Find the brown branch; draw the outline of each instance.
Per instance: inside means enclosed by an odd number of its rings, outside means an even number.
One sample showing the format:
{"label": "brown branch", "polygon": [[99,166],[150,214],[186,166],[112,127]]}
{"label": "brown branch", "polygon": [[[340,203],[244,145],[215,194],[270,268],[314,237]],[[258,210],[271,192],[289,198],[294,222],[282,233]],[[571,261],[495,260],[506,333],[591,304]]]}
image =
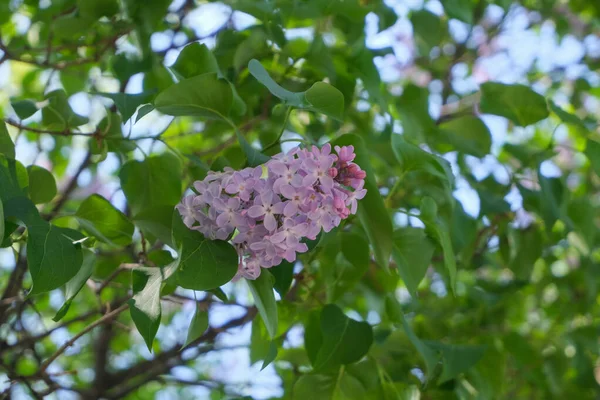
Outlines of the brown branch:
{"label": "brown branch", "polygon": [[49,214],[48,219],[51,219],[55,217],[68,199],[73,190],[77,187],[77,181],[82,172],[90,165],[91,161],[92,155],[91,151],[88,151],[83,161],[80,166],[67,185],[63,192],[61,196],[56,203]]}
{"label": "brown branch", "polygon": [[40,372],[44,372],[52,362],[58,358],[65,350],[71,346],[80,338],[92,330],[96,327],[114,318],[120,314],[120,313],[129,308],[129,304],[123,304],[118,308],[106,314],[102,317],[91,324],[61,346],[59,349],[40,366]]}

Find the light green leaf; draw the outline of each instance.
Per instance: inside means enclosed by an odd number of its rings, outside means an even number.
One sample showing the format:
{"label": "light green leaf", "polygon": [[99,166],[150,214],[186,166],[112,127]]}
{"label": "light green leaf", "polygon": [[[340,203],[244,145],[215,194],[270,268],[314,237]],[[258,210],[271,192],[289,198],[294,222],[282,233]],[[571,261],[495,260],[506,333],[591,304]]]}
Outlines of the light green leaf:
{"label": "light green leaf", "polygon": [[138,213],[132,218],[136,226],[145,233],[146,237],[152,236],[158,239],[162,242],[174,248],[172,241],[172,228],[173,206],[165,205],[160,205],[147,208]]}
{"label": "light green leaf", "polygon": [[[322,310],[319,318],[319,322],[321,341],[317,340],[317,344],[320,343],[314,364],[314,370],[326,370],[340,366],[342,364],[350,364],[358,361],[367,354],[373,341],[373,333],[372,328],[367,322],[360,322],[347,317],[340,308],[332,304],[328,304]],[[312,330],[316,328],[313,324]]]}
{"label": "light green leaf", "polygon": [[425,88],[419,87],[413,84],[410,84],[405,87],[401,96],[395,102],[396,109],[400,118],[403,130],[403,135],[408,138],[418,143],[423,142],[425,138],[437,130],[437,128],[434,121],[429,113],[429,91]]}
{"label": "light green leaf", "polygon": [[140,105],[149,103],[154,92],[150,91],[151,92],[144,92],[135,94],[121,93],[93,93],[95,94],[112,99],[117,109],[120,113],[124,122],[127,122],[134,114]]}
{"label": "light green leaf", "polygon": [[305,98],[314,110],[338,120],[343,120],[344,108],[344,96],[340,91],[328,83],[322,82],[317,82],[305,92]]}
{"label": "light green leaf", "polygon": [[415,171],[423,171],[440,179],[449,192],[453,184],[453,176],[450,172],[448,164],[446,167],[447,161],[433,154],[426,152],[417,146],[406,141],[403,135],[396,134],[392,134],[391,142],[393,151],[404,173]]}
{"label": "light green leaf", "polygon": [[278,319],[277,306],[274,294],[273,285],[274,287],[274,279],[270,272],[263,269],[260,276],[255,280],[246,280],[251,292],[260,315],[263,320],[271,339],[275,338],[277,333]]}
{"label": "light green leaf", "polygon": [[426,236],[423,229],[408,227],[394,231],[394,245],[392,255],[397,265],[399,273],[411,295],[416,296],[418,286],[425,275],[430,264],[434,250],[434,246],[430,239]]}
{"label": "light green leaf", "polygon": [[444,256],[444,263],[450,277],[450,285],[453,292],[456,290],[456,260],[454,251],[452,245],[450,232],[446,222],[437,216],[437,206],[434,200],[429,197],[424,197],[421,202],[420,214],[420,218],[425,225],[425,232],[441,245]]}
{"label": "light green leaf", "polygon": [[17,100],[15,101],[11,101],[11,105],[18,117],[22,120],[26,119],[32,116],[38,109],[36,105],[33,101],[29,100]]}
{"label": "light green leaf", "polygon": [[209,319],[208,312],[200,309],[197,304],[196,310],[189,327],[186,341],[183,347],[187,347],[191,343],[201,337],[204,332],[208,329],[209,325]]}
{"label": "light green leaf", "polygon": [[[107,152],[117,152],[126,153],[136,149],[136,145],[134,141],[125,139],[122,127],[122,120],[120,115],[114,112],[109,112],[106,117],[102,119],[98,125],[98,131],[101,132],[102,137],[101,141]],[[98,139],[93,137],[90,141],[90,145],[94,146],[98,146]],[[97,154],[101,153],[103,149],[99,151],[95,151],[95,147],[92,146],[93,154]]]}
{"label": "light green leaf", "polygon": [[152,345],[160,324],[162,311],[160,301],[160,295],[161,285],[164,279],[168,278],[162,268],[138,267],[132,271],[132,284],[134,296],[129,302],[131,317],[147,346],[149,351],[152,351]]}
{"label": "light green leaf", "polygon": [[397,326],[402,326],[408,338],[419,353],[424,361],[427,373],[427,380],[429,381],[434,378],[438,361],[438,357],[435,351],[424,342],[416,336],[412,329],[405,319],[400,305],[397,301],[393,294],[389,294],[385,299],[385,309],[388,316],[393,323]]}
{"label": "light green leaf", "polygon": [[547,118],[549,114],[545,98],[526,86],[517,84],[511,85],[494,82],[486,82],[481,85],[481,92],[480,109],[482,113],[503,116],[519,126],[525,126],[530,125]]}
{"label": "light green leaf", "polygon": [[584,152],[586,156],[590,161],[592,168],[596,175],[600,176],[600,142],[597,141],[591,138],[589,138],[586,145],[585,152]]}
{"label": "light green leaf", "polygon": [[584,132],[587,132],[588,130],[583,121],[576,115],[568,112],[564,110],[558,106],[552,101],[548,99],[548,105],[551,111],[558,116],[561,121],[567,124],[573,125]]}
{"label": "light green leaf", "polygon": [[450,144],[459,151],[481,158],[490,153],[491,141],[491,134],[485,123],[478,118],[473,116],[463,116],[465,117],[454,118],[439,125],[440,133],[444,141]]}
{"label": "light green leaf", "polygon": [[0,154],[2,154],[8,158],[13,159],[15,158],[15,151],[14,144],[9,134],[4,122],[0,122]]}
{"label": "light green leaf", "polygon": [[232,245],[224,241],[206,239],[202,233],[188,229],[183,223],[179,214],[176,210],[173,214],[173,241],[179,253],[179,266],[176,272],[176,280],[178,285],[184,288],[195,290],[204,290],[215,289],[230,281],[238,271],[238,254]]}
{"label": "light green leaf", "polygon": [[121,185],[133,215],[136,215],[143,211],[156,206],[170,206],[174,207],[180,200],[182,192],[182,183],[181,178],[183,174],[180,160],[170,153],[164,153],[158,156],[152,156],[147,158],[143,161],[130,161],[123,165],[119,174]]}
{"label": "light green leaf", "polygon": [[91,250],[83,250],[83,261],[81,267],[75,276],[68,281],[65,286],[65,302],[53,318],[53,321],[58,322],[66,315],[73,300],[83,287],[92,274],[96,263],[96,256]]}
{"label": "light green leaf", "polygon": [[125,246],[131,243],[134,230],[134,226],[122,212],[117,209],[106,199],[100,195],[94,194],[83,201],[75,214],[75,216],[83,229],[94,236],[98,239],[108,244]]}
{"label": "light green leaf", "polygon": [[364,187],[368,190],[366,196],[358,202],[358,216],[374,249],[376,262],[387,271],[389,270],[389,261],[393,244],[392,240],[393,230],[392,223],[384,204],[383,200],[379,192],[374,172],[370,163],[368,151],[362,139],[354,134],[347,134],[337,138],[333,144],[342,146],[345,145],[353,145],[356,155],[355,161],[367,174]]}
{"label": "light green leaf", "polygon": [[147,104],[142,106],[138,109],[136,117],[135,122],[136,123],[146,115],[155,109],[154,105],[150,104]]}
{"label": "light green leaf", "polygon": [[29,180],[29,191],[30,197],[34,204],[42,204],[50,202],[57,194],[57,188],[55,179],[52,173],[45,169],[36,165],[30,165],[27,169]]}
{"label": "light green leaf", "polygon": [[164,114],[175,116],[191,116],[223,119],[228,116],[232,107],[233,99],[233,93],[230,85],[226,80],[218,78],[216,73],[208,73],[187,79],[181,81],[171,86],[162,92],[156,97],[154,105],[158,111]]}

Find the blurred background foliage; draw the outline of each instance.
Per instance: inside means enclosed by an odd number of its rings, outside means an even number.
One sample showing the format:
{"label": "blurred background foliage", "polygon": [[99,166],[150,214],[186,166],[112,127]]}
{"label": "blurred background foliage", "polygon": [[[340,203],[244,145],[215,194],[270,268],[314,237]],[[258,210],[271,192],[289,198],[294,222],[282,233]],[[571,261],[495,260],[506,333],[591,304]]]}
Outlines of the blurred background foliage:
{"label": "blurred background foliage", "polygon": [[[598,119],[600,112],[600,7],[598,1],[414,0],[233,0],[218,2],[187,0],[0,0],[0,204],[0,398],[66,398],[500,399],[599,398],[600,154]],[[181,288],[173,269],[182,251],[172,219],[173,208],[190,184],[210,171],[259,164],[269,156],[296,146],[329,143],[355,144],[359,165],[367,170],[369,194],[359,205],[359,214],[319,239],[294,265],[285,262],[256,282],[226,283],[208,275]]]}

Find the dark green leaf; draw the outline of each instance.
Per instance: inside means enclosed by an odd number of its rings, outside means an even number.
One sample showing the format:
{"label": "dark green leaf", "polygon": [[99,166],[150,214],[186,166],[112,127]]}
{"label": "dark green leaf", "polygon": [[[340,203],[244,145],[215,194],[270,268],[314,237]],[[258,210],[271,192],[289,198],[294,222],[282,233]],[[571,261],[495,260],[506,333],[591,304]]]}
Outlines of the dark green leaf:
{"label": "dark green leaf", "polygon": [[423,229],[408,227],[394,231],[394,245],[392,255],[397,265],[399,273],[411,295],[416,296],[418,286],[425,275],[430,264],[434,250],[434,246],[430,239],[426,236]]}
{"label": "dark green leaf", "polygon": [[4,122],[0,122],[0,154],[2,154],[8,158],[13,159],[15,158],[15,150],[14,145]]}
{"label": "dark green leaf", "polygon": [[55,179],[52,173],[45,169],[36,165],[31,165],[27,169],[29,180],[29,191],[30,197],[34,204],[42,204],[50,202],[57,194],[57,188]]}
{"label": "dark green leaf", "polygon": [[549,100],[548,105],[551,111],[559,117],[562,122],[572,125],[580,129],[585,132],[588,130],[583,121],[579,117],[564,110],[556,105],[553,101]]}
{"label": "dark green leaf", "polygon": [[83,287],[92,274],[96,263],[96,256],[91,250],[83,250],[83,261],[81,267],[75,276],[68,281],[65,286],[65,302],[61,308],[58,311],[53,319],[53,321],[57,322],[63,318],[67,313],[72,302],[75,297]]}
{"label": "dark green leaf", "polygon": [[261,317],[264,322],[271,339],[275,338],[277,333],[278,319],[277,306],[273,289],[274,283],[274,279],[270,272],[263,269],[259,277],[255,280],[246,280],[247,282]]}
{"label": "dark green leaf", "polygon": [[378,264],[387,271],[393,244],[392,240],[393,230],[392,224],[377,185],[374,172],[370,164],[369,155],[363,140],[358,136],[351,134],[346,134],[335,140],[334,144],[342,146],[345,145],[353,145],[355,150],[356,156],[355,162],[365,171],[367,175],[364,186],[367,190],[367,194],[359,203],[357,214],[361,222],[374,249],[375,257]]}
{"label": "dark green leaf", "polygon": [[119,174],[123,191],[127,199],[128,203],[133,215],[135,215],[150,208],[157,206],[170,206],[174,207],[180,200],[182,191],[182,181],[181,183],[182,170],[181,163],[179,159],[170,153],[163,153],[163,154],[146,158],[144,161],[130,161],[123,165]]}
{"label": "dark green leaf", "polygon": [[162,92],[156,97],[154,105],[158,111],[164,114],[175,116],[190,116],[225,119],[229,114],[233,101],[233,95],[231,87],[226,80],[218,78],[216,73],[209,73],[186,79],[181,81],[171,86]]}
{"label": "dark green leaf", "polygon": [[146,115],[155,109],[154,105],[150,104],[147,104],[142,106],[138,109],[136,117],[135,122],[136,123]]}
{"label": "dark green leaf", "polygon": [[473,24],[473,2],[470,0],[443,0],[442,2],[444,9],[450,18],[454,18],[469,24]]}
{"label": "dark green leaf", "polygon": [[294,271],[294,264],[284,260],[279,265],[272,268],[269,270],[275,279],[275,282],[273,288],[279,293],[282,298],[284,298],[290,288],[293,279]]}
{"label": "dark green leaf", "polygon": [[116,14],[120,11],[119,3],[118,0],[77,0],[78,6],[80,14],[85,18],[94,21],[102,17],[111,17]]}
{"label": "dark green leaf", "polygon": [[600,142],[593,139],[589,138],[586,145],[585,154],[590,161],[593,170],[597,176],[600,176]]}
{"label": "dark green leaf", "polygon": [[365,322],[359,322],[346,316],[339,307],[329,304],[322,309],[320,316],[320,325],[322,340],[314,365],[314,370],[326,370],[331,368],[335,368],[341,364],[350,364],[358,361],[366,355],[373,341],[373,334],[371,326]]}
{"label": "dark green leaf", "polygon": [[80,224],[83,229],[102,241],[109,244],[125,246],[131,243],[134,230],[134,226],[121,211],[117,209],[107,200],[101,196],[94,194],[82,202],[75,215]]}
{"label": "dark green leaf", "polygon": [[479,118],[472,116],[466,116],[455,118],[439,125],[440,132],[444,141],[450,144],[459,151],[481,158],[490,153],[491,141],[491,135],[486,125]]}
{"label": "dark green leaf", "polygon": [[456,260],[454,251],[452,245],[449,229],[445,221],[437,216],[437,206],[434,200],[429,197],[423,197],[421,204],[421,213],[420,217],[425,225],[425,232],[441,245],[444,256],[444,263],[449,274],[450,278],[450,285],[453,292],[456,290]]}
{"label": "dark green leaf", "polygon": [[29,100],[18,100],[16,101],[11,101],[11,105],[18,117],[22,120],[26,119],[32,116],[38,109],[36,105],[33,101]]}
{"label": "dark green leaf", "polygon": [[482,358],[487,346],[456,345],[449,345],[437,342],[426,341],[427,346],[440,352],[443,366],[442,373],[438,381],[439,384],[446,382],[469,370],[473,366]]}
{"label": "dark green leaf", "polygon": [[274,81],[266,70],[258,60],[253,59],[249,63],[248,67],[251,74],[275,96],[282,100],[286,104],[292,106],[301,108],[305,106],[306,104],[304,93],[295,93],[285,89]]}
{"label": "dark green leaf", "polygon": [[196,42],[184,47],[180,53],[174,65],[169,68],[183,79],[192,78],[192,77],[208,73],[214,73],[221,74],[217,61],[212,53],[205,44],[198,43]]}
{"label": "dark green leaf", "polygon": [[95,94],[112,99],[117,109],[120,113],[124,122],[127,122],[134,114],[139,106],[143,104],[149,103],[154,92],[143,92],[138,94],[118,93],[95,93]]}
{"label": "dark green leaf", "polygon": [[409,324],[406,321],[400,305],[392,293],[385,298],[385,306],[386,312],[391,321],[398,326],[401,325],[412,344],[417,350],[425,363],[428,381],[433,378],[438,361],[438,357],[435,351],[420,339],[416,336]]}
{"label": "dark green leaf", "polygon": [[52,130],[65,131],[82,125],[88,122],[88,119],[75,113],[69,105],[66,93],[62,90],[56,90],[47,94],[45,97],[48,101],[48,103],[42,110],[42,122],[45,127]]}
{"label": "dark green leaf", "polygon": [[29,295],[34,295],[55,289],[63,285],[73,278],[79,271],[82,265],[83,257],[81,246],[76,246],[74,242],[83,238],[79,233],[70,229],[57,227],[40,219],[32,224],[28,224],[27,256],[28,266],[34,284]]}
{"label": "dark green leaf", "polygon": [[0,201],[0,247],[2,247],[1,245],[2,245],[4,241],[5,229],[4,210],[3,204],[2,201]]}
{"label": "dark green leaf", "polygon": [[132,218],[136,226],[148,236],[150,235],[156,238],[162,242],[174,248],[172,241],[172,228],[173,206],[167,205],[160,205],[147,208],[138,213]]}
{"label": "dark green leaf", "polygon": [[366,399],[366,390],[359,380],[351,375],[342,371],[341,373],[335,375],[313,374],[303,375],[294,383],[292,400],[298,400],[308,399],[315,400],[361,400]]}
{"label": "dark green leaf", "polygon": [[188,229],[183,223],[179,214],[176,210],[173,214],[173,241],[179,253],[179,266],[176,273],[176,281],[180,287],[195,290],[206,290],[218,288],[231,280],[238,271],[238,254],[232,245],[224,241],[206,239],[202,233]]}
{"label": "dark green leaf", "polygon": [[442,23],[439,17],[431,12],[424,9],[411,13],[411,21],[413,28],[416,43],[422,56],[428,56],[431,49],[436,46],[439,46],[442,38]]}
{"label": "dark green leaf", "polygon": [[236,135],[243,151],[246,156],[249,166],[254,167],[263,164],[271,158],[262,153],[258,150],[251,146],[243,135],[236,128]]}
{"label": "dark green leaf", "polygon": [[546,118],[549,114],[544,97],[526,86],[517,84],[511,85],[494,82],[487,82],[481,85],[481,92],[480,109],[482,113],[502,116],[508,119],[517,125],[522,126],[533,124]]}
{"label": "dark green leaf", "polygon": [[413,84],[410,84],[405,87],[401,96],[396,101],[396,108],[402,123],[403,135],[412,140],[418,142],[423,142],[425,137],[436,131],[437,128],[434,121],[429,113],[429,93],[427,89],[419,87]]}

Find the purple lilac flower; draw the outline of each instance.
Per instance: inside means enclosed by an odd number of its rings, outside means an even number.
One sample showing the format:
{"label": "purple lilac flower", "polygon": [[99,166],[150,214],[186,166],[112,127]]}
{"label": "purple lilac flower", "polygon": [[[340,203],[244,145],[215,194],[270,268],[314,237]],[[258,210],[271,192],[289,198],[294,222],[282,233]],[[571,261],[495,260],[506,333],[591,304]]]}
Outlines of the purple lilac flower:
{"label": "purple lilac flower", "polygon": [[284,259],[290,262],[296,261],[297,253],[307,252],[308,248],[303,239],[314,240],[321,230],[328,232],[340,224],[342,220],[357,212],[358,201],[366,195],[364,187],[365,172],[353,162],[355,155],[353,146],[335,147],[336,154],[331,153],[331,146],[327,143],[322,149],[313,146],[309,149],[296,148],[286,154],[277,154],[263,166],[235,171],[228,167],[222,172],[210,172],[204,180],[195,182],[193,186],[197,194],[184,197],[177,208],[188,228],[197,230],[209,239],[231,240],[239,255],[239,268],[237,278],[257,279],[262,268],[269,268],[279,264]]}

